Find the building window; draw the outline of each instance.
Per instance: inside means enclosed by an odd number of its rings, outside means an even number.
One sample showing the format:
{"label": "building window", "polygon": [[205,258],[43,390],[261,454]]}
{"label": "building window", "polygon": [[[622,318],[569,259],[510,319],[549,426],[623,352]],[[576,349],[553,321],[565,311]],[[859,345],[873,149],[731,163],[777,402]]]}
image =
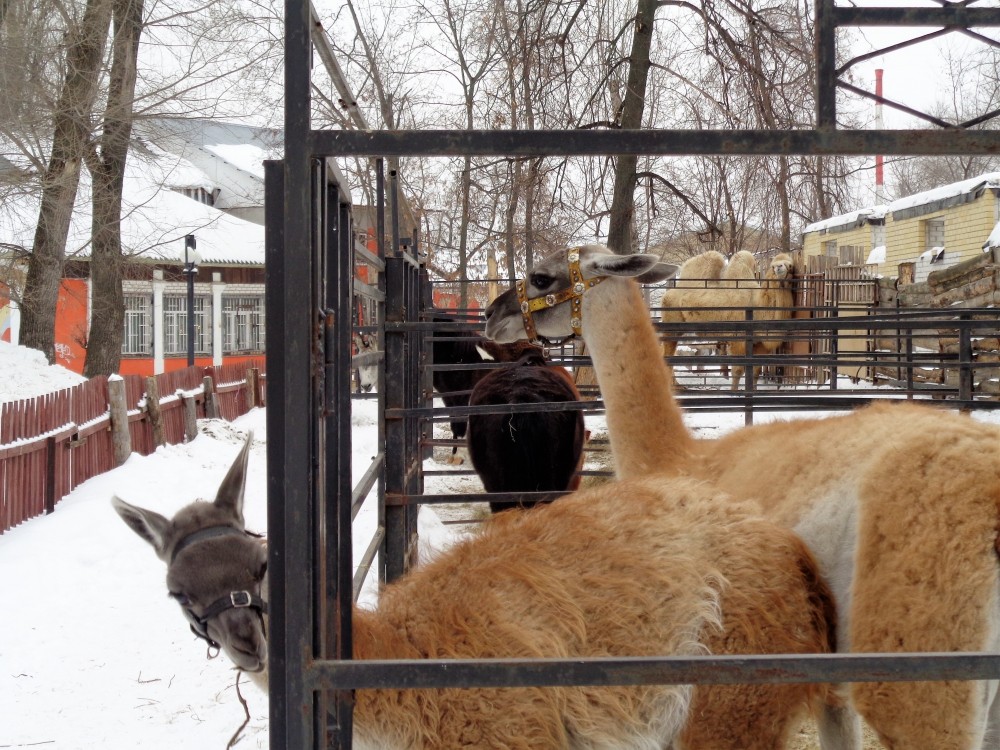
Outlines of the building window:
{"label": "building window", "polygon": [[[187,335],[187,295],[164,295],[163,299],[164,317],[163,321],[164,351],[166,355],[186,354],[188,350]],[[201,354],[211,353],[211,322],[209,297],[197,295],[194,300],[195,352]]]}
{"label": "building window", "polygon": [[823,243],[824,253],[825,257],[838,258],[837,244],[836,240],[831,240]]}
{"label": "building window", "polygon": [[884,224],[876,224],[872,226],[872,248],[886,245],[886,228]]}
{"label": "building window", "polygon": [[213,206],[214,204],[214,194],[203,188],[179,188],[178,192],[190,198],[206,205]]}
{"label": "building window", "polygon": [[125,295],[125,316],[122,355],[150,355],[152,348],[152,332],[150,311],[151,307],[151,300],[149,296],[141,295]]}
{"label": "building window", "polygon": [[264,323],[264,300],[262,296],[223,296],[222,307],[223,329],[224,333],[223,348],[224,353],[251,351],[262,351],[265,346]]}
{"label": "building window", "polygon": [[941,219],[932,219],[924,221],[925,229],[925,249],[945,246],[945,222],[942,217]]}

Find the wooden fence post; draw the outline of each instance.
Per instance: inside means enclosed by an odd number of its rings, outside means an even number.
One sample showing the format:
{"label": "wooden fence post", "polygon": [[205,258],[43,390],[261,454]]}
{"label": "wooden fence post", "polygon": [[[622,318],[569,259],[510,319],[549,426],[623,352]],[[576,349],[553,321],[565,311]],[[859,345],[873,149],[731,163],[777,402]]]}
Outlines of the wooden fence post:
{"label": "wooden fence post", "polygon": [[205,403],[205,410],[207,418],[215,419],[219,418],[219,410],[214,391],[214,385],[212,377],[206,376],[202,380]]}
{"label": "wooden fence post", "polygon": [[184,411],[184,426],[185,442],[189,442],[197,436],[196,395],[181,395]]}
{"label": "wooden fence post", "polygon": [[120,466],[128,459],[132,451],[132,447],[127,410],[125,380],[119,377],[108,378],[108,388],[109,406],[115,467]]}
{"label": "wooden fence post", "polygon": [[260,367],[253,367],[255,401],[255,406],[264,406],[265,404],[264,386],[261,381],[260,371]]}
{"label": "wooden fence post", "polygon": [[256,407],[257,403],[257,388],[256,371],[254,368],[246,369],[246,379],[245,386],[247,402],[247,407],[248,411]]}
{"label": "wooden fence post", "polygon": [[46,471],[44,495],[44,510],[45,514],[50,514],[54,512],[56,499],[55,497],[56,471],[56,457],[57,443],[55,437],[48,437],[46,440]]}
{"label": "wooden fence post", "polygon": [[165,435],[161,409],[159,399],[158,387],[155,375],[146,377],[146,407],[150,420],[154,444],[158,447],[166,444]]}

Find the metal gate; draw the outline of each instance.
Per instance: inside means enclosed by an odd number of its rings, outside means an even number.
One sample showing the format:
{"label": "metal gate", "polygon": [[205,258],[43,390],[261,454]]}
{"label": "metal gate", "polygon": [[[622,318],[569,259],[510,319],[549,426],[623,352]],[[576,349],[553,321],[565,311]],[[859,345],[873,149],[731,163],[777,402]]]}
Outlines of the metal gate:
{"label": "metal gate", "polygon": [[[787,682],[997,678],[1000,674],[1000,655],[954,655],[771,657],[490,661],[352,662],[350,621],[353,596],[351,522],[359,499],[378,483],[381,505],[379,531],[367,542],[368,557],[381,550],[381,576],[389,580],[405,572],[415,538],[416,506],[384,504],[385,497],[420,494],[421,422],[407,415],[419,409],[422,390],[417,363],[422,355],[419,317],[422,268],[413,250],[400,242],[392,161],[385,186],[383,160],[401,156],[556,156],[626,154],[689,155],[742,155],[979,154],[1000,152],[997,133],[956,129],[929,131],[838,131],[835,94],[845,68],[835,64],[835,33],[840,26],[1000,27],[1000,10],[955,3],[943,7],[879,8],[837,7],[832,0],[820,0],[816,7],[817,103],[815,127],[807,130],[424,131],[316,130],[310,125],[312,52],[329,68],[336,65],[309,0],[285,0],[285,159],[267,164],[268,500],[270,599],[270,741],[272,749],[350,748],[352,689],[377,686],[422,687],[612,684]],[[379,216],[386,216],[384,199],[388,194],[391,246],[384,247],[385,230],[380,226],[378,263],[384,263],[384,331],[380,340],[389,377],[380,396],[385,435],[380,454],[355,488],[351,474],[350,378],[354,243],[349,190],[332,159],[345,155],[377,158]]]}

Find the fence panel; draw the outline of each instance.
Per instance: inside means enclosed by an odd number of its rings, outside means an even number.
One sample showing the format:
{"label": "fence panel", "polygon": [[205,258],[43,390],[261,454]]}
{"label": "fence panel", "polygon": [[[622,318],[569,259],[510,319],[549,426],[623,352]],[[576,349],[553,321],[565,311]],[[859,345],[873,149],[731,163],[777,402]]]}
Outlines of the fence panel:
{"label": "fence panel", "polygon": [[87,480],[114,467],[114,455],[108,403],[108,380],[102,376],[93,378],[77,387],[72,405],[72,419],[77,425],[76,439],[73,443],[71,487],[75,487]]}
{"label": "fence panel", "polygon": [[[33,398],[0,404],[0,534],[30,518],[44,513],[83,482],[114,467],[114,450],[111,430],[107,377],[97,377],[71,388]],[[156,376],[166,442],[179,443],[185,439],[183,402],[179,393],[196,393],[196,417],[206,417],[202,378],[208,373],[216,383],[225,378],[220,407],[225,418],[234,419],[248,411],[247,369],[264,366],[262,359],[251,364],[243,363],[219,369],[218,373],[193,367]],[[139,375],[124,376],[131,446],[133,451],[147,456],[156,449],[148,411],[145,407],[147,381]],[[258,392],[263,379],[255,375],[254,387]],[[258,394],[257,405],[263,403]]]}

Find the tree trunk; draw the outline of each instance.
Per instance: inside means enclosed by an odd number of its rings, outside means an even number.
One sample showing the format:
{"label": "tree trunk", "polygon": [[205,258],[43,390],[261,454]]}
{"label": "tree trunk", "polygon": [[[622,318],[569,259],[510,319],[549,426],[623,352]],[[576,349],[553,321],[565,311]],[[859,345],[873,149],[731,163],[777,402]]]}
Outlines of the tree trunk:
{"label": "tree trunk", "polygon": [[[621,129],[639,129],[642,125],[650,60],[650,51],[657,0],[639,0],[634,25],[634,31],[626,92],[623,101]],[[608,240],[608,245],[615,253],[628,254],[633,251],[634,194],[636,179],[637,155],[617,155]]]}
{"label": "tree trunk", "polygon": [[99,155],[93,157],[92,171],[94,180],[92,201],[93,209],[91,278],[92,282],[92,315],[84,373],[88,377],[113,374],[119,369],[124,325],[124,300],[122,288],[122,269],[123,259],[120,228],[124,175],[132,127],[132,115],[137,72],[137,56],[142,28],[143,0],[115,0],[113,52],[110,86]]}
{"label": "tree trunk", "polygon": [[468,278],[468,240],[470,220],[469,215],[470,210],[472,185],[471,174],[471,157],[465,156],[463,160],[463,167],[460,184],[462,206],[459,231],[458,260],[456,271],[456,278],[459,282],[459,308],[468,308],[468,286],[466,282]]}
{"label": "tree trunk", "polygon": [[20,340],[23,345],[41,350],[50,362],[54,362],[55,315],[65,256],[65,248],[79,181],[81,162],[90,134],[90,119],[99,87],[101,65],[111,17],[111,0],[88,0],[82,23],[70,36],[66,62],[67,73],[57,106],[51,154],[42,185],[42,198],[21,306]]}

